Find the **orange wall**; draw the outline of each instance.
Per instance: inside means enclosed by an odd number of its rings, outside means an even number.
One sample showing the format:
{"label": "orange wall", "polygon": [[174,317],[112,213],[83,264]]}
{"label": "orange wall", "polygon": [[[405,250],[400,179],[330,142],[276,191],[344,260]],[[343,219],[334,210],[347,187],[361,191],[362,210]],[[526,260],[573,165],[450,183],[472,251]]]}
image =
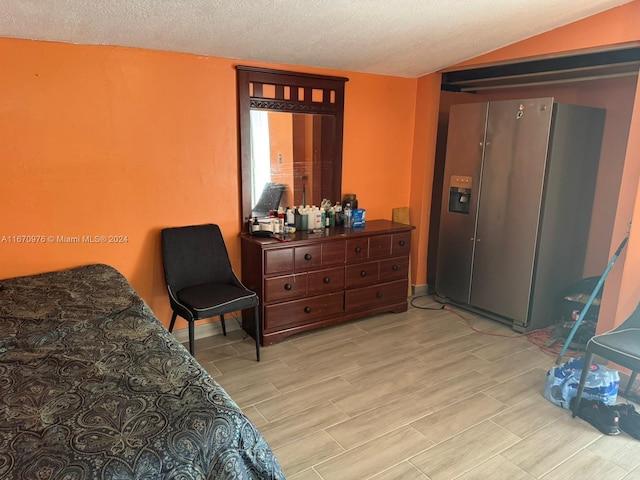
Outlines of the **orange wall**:
{"label": "orange wall", "polygon": [[489,63],[501,62],[516,59],[578,50],[595,48],[640,40],[640,1],[637,0],[587,18],[513,44],[458,64],[453,69],[464,66],[473,66]]}
{"label": "orange wall", "polygon": [[419,79],[416,99],[415,132],[413,142],[413,154],[411,168],[411,178],[410,223],[416,226],[412,240],[412,283],[416,285],[426,285],[427,273],[427,256],[431,200],[433,185],[435,151],[438,126],[439,102],[441,78],[440,74],[431,74]]}
{"label": "orange wall", "polygon": [[[121,271],[165,324],[170,315],[165,292],[159,246],[159,229],[168,226],[213,222],[221,225],[234,268],[240,271],[240,248],[237,236],[240,230],[237,121],[234,65],[242,62],[201,56],[115,47],[87,46],[0,38],[0,157],[3,163],[0,197],[3,206],[0,224],[0,278],[37,273],[95,262],[109,263]],[[391,207],[408,205],[416,80],[304,68],[290,69],[350,77],[346,94],[343,191],[355,192],[370,218],[391,218]],[[83,235],[126,235],[126,243],[14,243],[14,235],[70,236]]]}
{"label": "orange wall", "polygon": [[[629,237],[629,242],[619,262],[614,267],[606,282],[598,327],[598,331],[605,331],[620,323],[631,314],[640,301],[640,160],[640,77],[637,84],[634,105],[634,114],[631,120],[625,163],[619,193],[614,228],[614,240],[611,246],[611,252],[615,250],[627,231],[629,222],[633,223]],[[604,309],[604,319],[602,314]]]}
{"label": "orange wall", "polygon": [[[213,221],[219,223],[228,241],[229,252],[238,263],[238,245],[233,239],[239,228],[235,97],[229,94],[236,75],[229,61],[122,48],[81,46],[3,39],[0,43],[0,64],[11,67],[0,71],[0,139],[0,156],[5,164],[0,199],[4,207],[0,236],[0,277],[29,274],[95,262],[107,263],[119,269],[166,322],[169,315],[165,299],[159,243],[160,227]],[[65,244],[50,240],[43,244],[1,242],[15,235],[71,236],[82,235],[126,235],[126,243]]]}
{"label": "orange wall", "polygon": [[367,219],[381,218],[391,219],[392,208],[409,206],[409,198],[414,118],[415,112],[417,80],[354,73],[350,73],[346,86],[345,99],[343,170],[342,192],[356,194],[359,208],[365,208]]}
{"label": "orange wall", "polygon": [[287,186],[281,198],[281,205],[285,207],[292,204],[292,191],[290,187],[293,183],[293,167],[294,163],[293,152],[293,115],[281,112],[268,112],[269,123],[270,158],[272,175],[270,181],[276,183],[280,183]]}

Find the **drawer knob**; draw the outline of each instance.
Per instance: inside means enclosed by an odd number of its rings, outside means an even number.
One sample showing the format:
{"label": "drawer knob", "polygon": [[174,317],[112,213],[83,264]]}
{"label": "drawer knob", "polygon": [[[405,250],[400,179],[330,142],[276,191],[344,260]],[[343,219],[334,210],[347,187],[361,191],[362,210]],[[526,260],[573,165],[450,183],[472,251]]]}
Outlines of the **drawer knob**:
{"label": "drawer knob", "polygon": [[292,289],[292,285],[288,283],[284,285],[284,289],[288,291]]}
{"label": "drawer knob", "polygon": [[307,306],[307,307],[304,308],[304,312],[306,313],[310,313],[311,312],[311,308]]}
{"label": "drawer knob", "polygon": [[361,247],[356,247],[355,250],[356,253],[361,253],[362,250]]}
{"label": "drawer knob", "polygon": [[312,255],[308,253],[304,255],[304,259],[308,261],[312,259]]}
{"label": "drawer knob", "polygon": [[392,268],[393,271],[397,271],[399,267],[398,265],[393,265]]}
{"label": "drawer knob", "polygon": [[326,284],[330,283],[330,277],[324,277],[323,282]]}
{"label": "drawer knob", "polygon": [[383,294],[381,292],[377,292],[376,297],[379,299],[383,297]]}
{"label": "drawer knob", "polygon": [[366,271],[361,271],[360,276],[362,277],[366,277],[367,273]]}
{"label": "drawer knob", "polygon": [[400,240],[399,242],[399,246],[403,247],[405,246],[405,242],[404,240]]}

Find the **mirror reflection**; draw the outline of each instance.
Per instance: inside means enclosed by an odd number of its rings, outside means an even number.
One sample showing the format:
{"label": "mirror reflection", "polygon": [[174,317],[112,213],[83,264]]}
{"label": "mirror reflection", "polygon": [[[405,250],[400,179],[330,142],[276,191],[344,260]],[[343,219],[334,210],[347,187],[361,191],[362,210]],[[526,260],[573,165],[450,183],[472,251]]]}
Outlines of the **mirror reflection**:
{"label": "mirror reflection", "polygon": [[303,205],[320,205],[323,199],[335,202],[340,200],[341,189],[345,83],[348,78],[285,71],[236,65],[237,77],[241,174],[241,212],[243,221],[247,222],[250,218],[268,215],[270,210]]}
{"label": "mirror reflection", "polygon": [[[278,206],[284,207],[306,205],[319,205],[326,195],[331,193],[332,182],[335,129],[335,118],[329,115],[293,113],[251,109],[250,114],[251,158],[251,202],[252,216],[267,216],[270,210],[277,210]],[[328,198],[334,202],[340,199]]]}

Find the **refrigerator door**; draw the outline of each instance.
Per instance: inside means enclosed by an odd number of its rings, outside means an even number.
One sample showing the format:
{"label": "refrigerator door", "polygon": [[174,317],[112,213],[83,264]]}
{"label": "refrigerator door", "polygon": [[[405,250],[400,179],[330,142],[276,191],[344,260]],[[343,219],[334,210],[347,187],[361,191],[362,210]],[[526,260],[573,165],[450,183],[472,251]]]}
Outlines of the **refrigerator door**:
{"label": "refrigerator door", "polygon": [[[450,110],[444,177],[443,194],[439,235],[436,278],[436,293],[459,303],[469,303],[471,274],[481,166],[484,147],[488,103],[453,105]],[[460,198],[465,201],[456,205]],[[468,194],[463,192],[468,189]],[[465,195],[466,199],[459,196]]]}
{"label": "refrigerator door", "polygon": [[541,328],[561,319],[558,300],[562,298],[568,288],[582,279],[591,225],[593,202],[598,174],[602,136],[605,120],[605,110],[590,107],[555,103],[546,176],[543,213],[539,232],[533,293],[528,324],[520,326],[529,329]]}
{"label": "refrigerator door", "polygon": [[528,316],[541,206],[553,105],[553,98],[525,100],[490,102],[487,126],[487,137],[481,184],[481,197],[479,205],[472,278],[471,305],[525,324]]}

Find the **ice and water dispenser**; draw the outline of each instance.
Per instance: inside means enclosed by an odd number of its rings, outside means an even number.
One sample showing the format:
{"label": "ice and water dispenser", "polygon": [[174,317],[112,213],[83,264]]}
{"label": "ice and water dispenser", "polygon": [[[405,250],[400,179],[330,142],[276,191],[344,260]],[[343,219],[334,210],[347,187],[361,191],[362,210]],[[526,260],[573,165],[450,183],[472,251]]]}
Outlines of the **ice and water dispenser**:
{"label": "ice and water dispenser", "polygon": [[452,175],[450,183],[449,200],[449,212],[467,214],[469,215],[470,207],[472,180],[471,176]]}

